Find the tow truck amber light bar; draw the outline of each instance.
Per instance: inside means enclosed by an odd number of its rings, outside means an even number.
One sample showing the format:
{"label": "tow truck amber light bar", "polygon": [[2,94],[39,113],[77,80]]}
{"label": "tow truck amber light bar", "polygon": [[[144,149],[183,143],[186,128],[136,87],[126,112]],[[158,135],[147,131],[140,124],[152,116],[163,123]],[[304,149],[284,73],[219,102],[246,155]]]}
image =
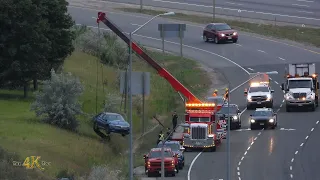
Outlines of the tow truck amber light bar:
{"label": "tow truck amber light bar", "polygon": [[254,82],[250,84],[250,87],[255,87],[263,85],[267,85],[270,83],[268,82]]}
{"label": "tow truck amber light bar", "polygon": [[213,103],[188,103],[187,102],[186,107],[215,107],[215,104]]}
{"label": "tow truck amber light bar", "polygon": [[301,75],[301,76],[298,74],[297,74],[294,76],[287,74],[289,75],[284,76],[287,78],[300,77],[310,77],[315,78],[319,75],[317,74],[312,74],[311,76],[307,75],[309,76]]}

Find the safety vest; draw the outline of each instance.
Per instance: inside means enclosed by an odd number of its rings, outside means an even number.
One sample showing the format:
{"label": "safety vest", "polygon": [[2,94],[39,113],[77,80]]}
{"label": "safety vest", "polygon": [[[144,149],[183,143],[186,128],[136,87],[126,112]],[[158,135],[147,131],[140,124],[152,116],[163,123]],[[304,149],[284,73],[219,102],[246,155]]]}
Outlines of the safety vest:
{"label": "safety vest", "polygon": [[160,141],[163,141],[164,139],[164,134],[159,134],[160,137],[159,138]]}

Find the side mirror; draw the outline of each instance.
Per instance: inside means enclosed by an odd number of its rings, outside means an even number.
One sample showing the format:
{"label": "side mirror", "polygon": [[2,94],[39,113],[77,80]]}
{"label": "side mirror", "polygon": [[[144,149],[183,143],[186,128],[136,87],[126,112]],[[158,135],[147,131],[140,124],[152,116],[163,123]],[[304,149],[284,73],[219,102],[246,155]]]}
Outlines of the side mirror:
{"label": "side mirror", "polygon": [[274,90],[271,90],[271,93],[274,93]]}
{"label": "side mirror", "polygon": [[242,112],[239,110],[237,110],[237,113],[240,114]]}
{"label": "side mirror", "polygon": [[252,114],[250,114],[250,117],[252,117]]}
{"label": "side mirror", "polygon": [[248,94],[248,92],[246,91],[244,91],[244,95],[247,96]]}
{"label": "side mirror", "polygon": [[281,89],[284,91],[285,90],[284,85],[284,83],[281,84]]}
{"label": "side mirror", "polygon": [[146,159],[147,159],[147,155],[143,155],[143,158]]}

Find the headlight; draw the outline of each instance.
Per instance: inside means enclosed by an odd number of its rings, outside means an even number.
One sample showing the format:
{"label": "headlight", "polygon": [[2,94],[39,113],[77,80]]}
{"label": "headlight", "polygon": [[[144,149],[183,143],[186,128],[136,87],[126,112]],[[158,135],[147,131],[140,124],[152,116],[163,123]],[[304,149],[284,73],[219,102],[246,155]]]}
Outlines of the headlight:
{"label": "headlight", "polygon": [[237,116],[233,116],[233,119],[236,120],[239,118]]}
{"label": "headlight", "polygon": [[285,95],[285,97],[288,101],[288,99],[293,99],[292,95],[288,93],[288,94]]}
{"label": "headlight", "polygon": [[226,35],[224,34],[220,34],[221,37],[224,37]]}
{"label": "headlight", "polygon": [[213,138],[214,136],[214,134],[209,134],[208,137]]}
{"label": "headlight", "polygon": [[247,100],[251,100],[251,95],[248,95],[247,98]]}
{"label": "headlight", "polygon": [[253,119],[250,120],[251,123],[255,123],[255,120]]}
{"label": "headlight", "polygon": [[237,32],[234,32],[233,35],[237,35]]}
{"label": "headlight", "polygon": [[274,122],[274,119],[270,119],[269,122],[272,123]]}
{"label": "headlight", "polygon": [[271,94],[267,94],[267,98],[270,99],[271,98]]}
{"label": "headlight", "polygon": [[307,95],[306,99],[309,99],[314,100],[315,99],[315,95],[313,93],[309,93],[311,94]]}

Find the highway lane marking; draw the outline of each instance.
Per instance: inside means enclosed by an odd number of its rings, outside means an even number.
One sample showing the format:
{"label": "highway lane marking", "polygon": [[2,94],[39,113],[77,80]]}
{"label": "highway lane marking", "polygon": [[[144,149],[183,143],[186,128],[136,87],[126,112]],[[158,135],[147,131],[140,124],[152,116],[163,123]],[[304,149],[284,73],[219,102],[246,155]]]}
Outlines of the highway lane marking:
{"label": "highway lane marking", "polygon": [[234,44],[241,47],[243,46],[241,44],[233,43]]}
{"label": "highway lane marking", "polygon": [[[319,123],[319,119],[315,124],[317,124],[313,127],[312,127],[308,135],[306,136],[304,141],[300,144],[300,148],[302,148],[301,151],[303,150],[303,146],[307,143],[309,138],[313,132],[316,127],[317,127]],[[295,159],[294,159],[297,155],[299,151],[297,149],[294,154],[292,160],[291,158],[291,163],[289,168],[291,172],[290,177],[292,179],[293,179],[293,175],[292,171],[293,167],[293,163]]]}
{"label": "highway lane marking", "polygon": [[237,171],[238,179],[241,180],[240,173],[240,166],[244,159],[247,154],[252,146],[253,146],[254,142],[257,140],[258,136],[260,136],[262,131],[265,129],[263,128],[255,137],[248,147],[246,151],[245,151],[243,156],[241,158],[238,163]]}
{"label": "highway lane marking", "polygon": [[313,3],[315,1],[302,0],[297,0],[298,2],[302,2]]}
{"label": "highway lane marking", "polygon": [[298,12],[310,14],[313,14],[315,12],[305,11],[298,11]]}
{"label": "highway lane marking", "polygon": [[285,59],[280,57],[278,57],[279,59],[285,61]]}
{"label": "highway lane marking", "polygon": [[311,7],[307,5],[296,4],[292,4],[292,6],[296,6],[305,7]]}
{"label": "highway lane marking", "polygon": [[276,81],[273,81],[277,84],[280,84]]}
{"label": "highway lane marking", "polygon": [[251,68],[247,68],[248,70],[253,71],[255,70]]}
{"label": "highway lane marking", "polygon": [[190,180],[190,176],[193,165],[197,159],[202,153],[201,151],[192,161],[188,170],[188,172],[187,176],[188,180]]}
{"label": "highway lane marking", "polygon": [[[245,33],[242,35],[252,37],[254,38],[263,40],[268,41],[275,43],[281,44],[292,47],[306,51],[311,52],[309,53],[319,54],[320,56],[320,52],[315,51],[301,47],[291,44],[290,44],[283,42],[271,39],[264,37],[258,37],[260,36],[245,34]],[[123,15],[140,18],[150,19],[150,17],[148,16],[144,16],[134,15],[126,13],[113,12],[108,11],[108,13],[113,14],[118,14]],[[83,7],[71,6],[67,6],[69,7],[79,9],[83,9],[90,10],[98,12],[103,10],[94,9],[90,8]],[[202,27],[206,25],[200,26],[201,25],[191,24],[187,24],[185,25],[196,27],[203,29],[204,28]],[[178,21],[170,20],[167,22],[180,22]],[[101,1],[97,1],[95,2],[101,2],[106,3],[108,2]],[[118,4],[122,4],[127,5],[124,3],[115,3]],[[235,45],[241,46],[243,46],[239,44],[237,44]]]}
{"label": "highway lane marking", "polygon": [[256,50],[263,53],[267,53],[265,51],[261,50]]}
{"label": "highway lane marking", "polygon": [[143,25],[135,24],[131,23],[131,25],[136,26],[141,26]]}
{"label": "highway lane marking", "polygon": [[[240,10],[242,12],[254,13],[259,14],[269,15],[278,16],[294,18],[301,19],[313,20],[320,21],[320,19],[315,18],[305,17],[296,16],[280,14],[264,12],[254,11],[242,9],[234,9],[230,8],[216,7],[218,6],[214,7],[217,9],[221,9],[235,11],[239,12],[238,11]],[[196,4],[185,3],[173,1],[156,0],[152,0],[152,1],[157,2],[169,3],[174,4],[184,5],[191,6],[202,7],[209,8],[213,8],[213,6],[209,6]]]}
{"label": "highway lane marking", "polygon": [[237,5],[242,6],[243,4],[234,3],[230,2],[224,2],[227,4]]}

